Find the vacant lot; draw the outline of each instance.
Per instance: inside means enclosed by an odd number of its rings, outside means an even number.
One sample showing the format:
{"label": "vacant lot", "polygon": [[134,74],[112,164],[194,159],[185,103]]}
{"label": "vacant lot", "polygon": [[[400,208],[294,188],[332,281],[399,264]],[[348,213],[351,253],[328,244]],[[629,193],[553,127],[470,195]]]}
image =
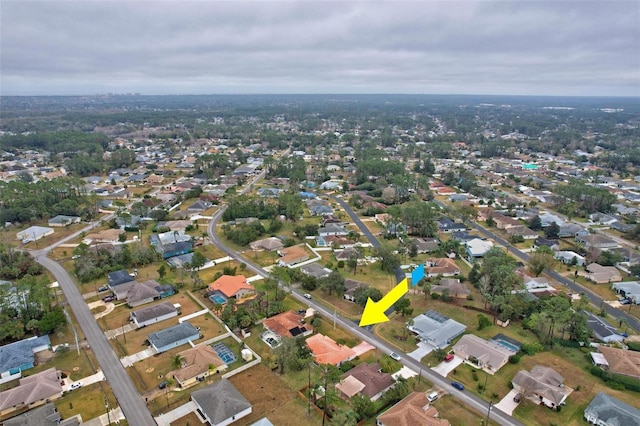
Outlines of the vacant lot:
{"label": "vacant lot", "polygon": [[321,416],[311,409],[311,417],[307,417],[307,408],[305,403],[297,397],[297,393],[289,388],[278,376],[263,365],[259,364],[252,368],[230,378],[231,382],[252,405],[252,414],[237,423],[245,426],[251,424],[263,417],[267,417],[275,425],[288,425],[297,426],[302,424],[309,425],[318,425],[322,423]]}

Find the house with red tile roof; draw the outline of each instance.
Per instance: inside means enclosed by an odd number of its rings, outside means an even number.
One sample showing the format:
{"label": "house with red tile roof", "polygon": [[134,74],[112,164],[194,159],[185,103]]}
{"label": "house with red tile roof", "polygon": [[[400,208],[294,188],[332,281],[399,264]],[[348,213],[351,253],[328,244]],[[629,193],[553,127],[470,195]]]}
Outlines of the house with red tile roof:
{"label": "house with red tile roof", "polygon": [[313,354],[315,362],[319,364],[329,364],[339,366],[344,362],[349,361],[355,358],[356,354],[354,350],[344,345],[339,345],[329,337],[321,334],[315,334],[306,340],[307,344],[311,350]]}
{"label": "house with red tile roof", "polygon": [[218,291],[228,298],[234,298],[239,299],[249,295],[255,292],[254,288],[251,284],[247,283],[246,277],[243,275],[223,275],[208,286],[208,291]]}
{"label": "house with red tile roof", "polygon": [[313,333],[313,327],[310,325],[305,323],[303,315],[301,315],[293,311],[287,311],[263,320],[263,325],[265,328],[282,337],[295,337],[299,335],[307,336]]}

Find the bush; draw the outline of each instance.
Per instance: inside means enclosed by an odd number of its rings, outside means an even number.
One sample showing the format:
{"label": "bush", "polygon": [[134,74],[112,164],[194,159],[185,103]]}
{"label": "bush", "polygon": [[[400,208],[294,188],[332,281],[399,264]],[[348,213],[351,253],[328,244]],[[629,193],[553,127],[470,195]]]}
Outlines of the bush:
{"label": "bush", "polygon": [[636,351],[640,351],[640,342],[630,341],[631,342],[626,342],[627,345],[630,350]]}
{"label": "bush", "polygon": [[539,352],[540,352],[544,349],[542,345],[540,343],[534,342],[535,343],[527,344],[523,344],[521,349],[523,353],[530,356],[534,355]]}
{"label": "bush", "polygon": [[491,320],[484,315],[480,314],[477,315],[478,323],[478,330],[482,330],[483,329],[491,326],[492,324]]}
{"label": "bush", "polygon": [[354,368],[355,364],[353,362],[349,361],[342,363],[339,368],[344,373],[348,371],[353,368]]}
{"label": "bush", "polygon": [[472,378],[474,381],[478,381],[479,379],[477,374],[475,370],[472,373]]}
{"label": "bush", "polygon": [[440,294],[436,293],[431,293],[431,296],[433,300],[436,300],[440,298]]}
{"label": "bush", "polygon": [[516,354],[517,355],[510,356],[509,358],[509,362],[512,364],[517,364],[520,360],[520,356]]}
{"label": "bush", "polygon": [[337,267],[340,269],[343,269],[345,266],[345,262],[343,260],[339,260],[337,263]]}

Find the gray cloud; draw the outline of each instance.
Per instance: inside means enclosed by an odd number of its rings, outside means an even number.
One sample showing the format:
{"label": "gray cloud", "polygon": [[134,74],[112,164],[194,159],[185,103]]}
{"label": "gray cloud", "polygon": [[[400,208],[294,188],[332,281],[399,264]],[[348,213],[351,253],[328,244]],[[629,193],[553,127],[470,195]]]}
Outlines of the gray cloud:
{"label": "gray cloud", "polygon": [[640,3],[633,1],[552,1],[357,2],[185,1],[23,1],[5,0],[0,3],[1,94],[77,94],[109,92],[176,93],[394,93],[468,93],[578,95],[640,95]]}

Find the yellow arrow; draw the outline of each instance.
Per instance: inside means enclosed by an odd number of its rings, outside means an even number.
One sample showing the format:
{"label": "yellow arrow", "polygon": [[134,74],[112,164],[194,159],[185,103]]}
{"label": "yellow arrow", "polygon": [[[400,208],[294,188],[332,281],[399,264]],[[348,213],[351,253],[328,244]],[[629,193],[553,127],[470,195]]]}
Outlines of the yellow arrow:
{"label": "yellow arrow", "polygon": [[408,280],[405,278],[399,283],[379,301],[375,303],[370,297],[367,301],[359,326],[364,326],[389,321],[389,319],[384,312],[388,309],[406,293],[408,292]]}

